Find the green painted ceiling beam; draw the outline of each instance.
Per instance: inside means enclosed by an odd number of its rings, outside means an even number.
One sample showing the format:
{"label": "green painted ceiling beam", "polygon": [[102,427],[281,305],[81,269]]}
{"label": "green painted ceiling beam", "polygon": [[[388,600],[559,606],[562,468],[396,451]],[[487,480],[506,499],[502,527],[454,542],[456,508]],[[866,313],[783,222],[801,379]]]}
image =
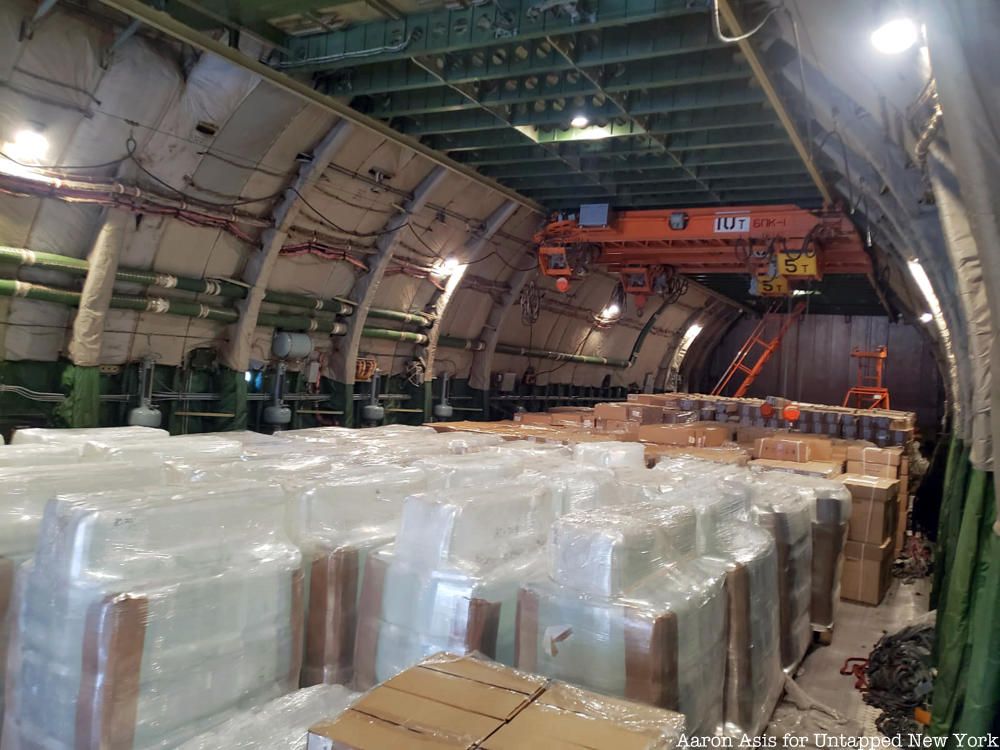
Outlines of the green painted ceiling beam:
{"label": "green painted ceiling beam", "polygon": [[[797,155],[790,146],[772,146],[717,148],[701,152],[689,151],[681,157],[686,166],[699,165],[714,165],[747,164],[783,159],[798,159]],[[516,169],[529,163],[551,168],[559,165],[550,158],[535,158],[532,145],[523,148],[485,149],[456,152],[453,156],[462,163],[479,168],[486,167],[508,167]],[[610,163],[620,163],[622,159],[637,159],[650,157],[658,153],[655,148],[644,148],[625,141],[611,141],[611,145],[621,148],[597,150],[576,150],[573,155],[582,158],[591,158]],[[487,170],[480,169],[485,174]]]}
{"label": "green painted ceiling beam", "polygon": [[[707,191],[693,179],[686,182],[671,181],[629,185],[616,185],[609,181],[603,182],[601,187],[587,185],[567,186],[552,188],[524,188],[520,191],[543,203],[555,198],[589,195],[614,195],[621,199],[639,196],[687,194]],[[727,192],[777,191],[781,190],[792,191],[808,191],[815,186],[807,176],[760,178],[751,181],[744,179],[716,180],[707,183],[710,189],[720,195]]]}
{"label": "green painted ceiling beam", "polygon": [[[682,133],[671,138],[670,147],[672,151],[768,145],[788,143],[779,127],[765,125],[757,127],[742,127],[728,128],[711,131],[701,129],[697,132]],[[517,131],[505,130],[459,133],[429,137],[424,142],[434,149],[448,153],[483,149],[522,148],[526,146],[525,138]],[[609,139],[631,137],[641,135],[629,126],[614,125],[605,138],[591,141],[579,138],[576,132],[555,130],[538,133],[539,140],[577,144],[606,143]],[[634,143],[621,147],[621,153],[629,153]],[[655,147],[648,143],[640,145],[640,148],[647,147],[655,151]],[[524,154],[522,158],[534,158],[529,154]]]}
{"label": "green painted ceiling beam", "polygon": [[[600,179],[602,184],[617,185],[660,184],[675,182],[687,182],[692,179],[689,174],[675,167],[669,170],[666,164],[653,169],[617,170],[612,171],[596,170],[587,170],[585,165],[581,164],[581,169],[594,172]],[[766,166],[755,169],[736,170],[729,172],[715,168],[711,170],[697,170],[693,173],[701,180],[708,180],[714,185],[719,181],[742,180],[752,182],[761,178],[780,178],[796,181],[807,175],[800,162],[786,162],[784,166],[774,167]],[[521,176],[500,178],[506,184],[516,190],[532,190],[554,188],[574,189],[579,187],[579,176],[569,173],[563,175],[542,177],[538,176]]]}
{"label": "green painted ceiling beam", "polygon": [[[638,88],[750,79],[752,75],[748,67],[734,60],[731,48],[727,48],[649,59],[614,62],[602,60],[593,67],[600,68],[607,90],[626,91]],[[538,64],[537,69],[512,71],[505,68],[469,77],[459,75],[457,71],[463,67],[452,64],[453,56],[436,56],[440,75],[450,83],[474,83],[480,87],[482,101],[492,104],[514,103],[531,99],[594,93],[593,85],[573,71],[572,66],[563,58],[548,53]],[[390,107],[395,111],[404,111],[410,100],[398,94],[417,91],[424,93],[448,91],[447,87],[441,88],[437,78],[405,61],[363,66],[323,77],[317,86],[326,93],[337,96],[387,96],[380,106]],[[529,46],[533,47],[547,42],[531,42]]]}
{"label": "green painted ceiling beam", "polygon": [[[738,85],[707,84],[695,86],[638,91],[626,95],[626,110],[633,116],[655,115],[656,123],[648,128],[649,132],[674,132],[677,128],[667,115],[731,107],[757,107],[757,111],[726,112],[736,118],[714,115],[705,116],[698,125],[680,123],[685,130],[707,126],[731,127],[748,117],[757,121],[775,121],[773,113],[760,107],[766,101],[761,90]],[[426,114],[399,120],[395,126],[402,132],[417,136],[447,133],[458,133],[503,128],[503,122],[479,109],[466,98],[467,107],[460,110],[454,102],[444,106],[444,99],[435,93],[428,97],[421,92],[410,97],[421,101],[415,109],[434,110]],[[514,126],[555,127],[568,128],[573,117],[583,114],[593,123],[604,123],[621,115],[621,108],[597,95],[585,97],[561,97],[515,105],[509,108],[509,119]],[[390,114],[376,109],[372,114],[381,117]],[[435,100],[442,106],[433,106]]]}
{"label": "green painted ceiling beam", "polygon": [[[361,63],[384,62],[420,56],[449,53],[492,45],[500,38],[511,44],[558,34],[579,33],[632,24],[655,25],[650,22],[696,13],[704,23],[704,8],[692,9],[688,0],[596,0],[575,19],[565,12],[557,14],[537,11],[536,0],[509,0],[503,3],[409,15],[399,19],[358,24],[343,30],[288,39],[289,54],[282,60],[281,67],[299,72],[310,72],[348,67]],[[702,23],[706,32],[711,34],[708,24]]]}
{"label": "green painted ceiling beam", "polygon": [[[580,159],[579,167],[588,171],[610,171],[615,174],[635,173],[639,174],[682,173],[675,164],[657,156],[633,158],[588,156]],[[763,159],[756,163],[696,167],[698,176],[710,179],[721,177],[747,177],[780,174],[798,174],[802,168],[801,162],[796,157],[781,160]],[[553,178],[570,178],[571,174],[558,163],[532,162],[531,163],[485,166],[479,169],[484,174],[513,183],[519,180],[530,180],[537,184]]]}
{"label": "green painted ceiling beam", "polygon": [[[720,195],[720,201],[706,200],[705,193],[693,193],[664,196],[646,196],[622,198],[602,197],[599,201],[595,198],[589,202],[610,203],[613,207],[642,208],[673,208],[724,205],[745,205],[785,203],[800,205],[809,208],[819,208],[822,204],[822,198],[812,185],[813,190],[759,192],[755,191],[729,192]],[[573,198],[544,199],[542,201],[550,210],[578,210],[581,201]]]}

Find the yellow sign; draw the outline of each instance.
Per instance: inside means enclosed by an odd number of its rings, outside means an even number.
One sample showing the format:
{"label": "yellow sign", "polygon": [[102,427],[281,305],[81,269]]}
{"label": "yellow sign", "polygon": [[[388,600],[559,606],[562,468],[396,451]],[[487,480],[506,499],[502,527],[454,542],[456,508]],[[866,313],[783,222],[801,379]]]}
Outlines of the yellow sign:
{"label": "yellow sign", "polygon": [[816,254],[808,255],[801,253],[778,252],[776,256],[776,269],[779,276],[801,278],[820,279]]}
{"label": "yellow sign", "polygon": [[763,276],[756,277],[756,292],[758,296],[789,296],[789,285],[787,279],[782,276],[778,276],[771,278]]}

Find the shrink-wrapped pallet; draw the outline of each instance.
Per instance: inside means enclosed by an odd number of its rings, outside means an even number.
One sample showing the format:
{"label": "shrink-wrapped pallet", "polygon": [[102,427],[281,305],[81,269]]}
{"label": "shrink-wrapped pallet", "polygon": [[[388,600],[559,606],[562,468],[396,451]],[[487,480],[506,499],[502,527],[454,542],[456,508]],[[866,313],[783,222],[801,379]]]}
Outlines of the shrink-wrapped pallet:
{"label": "shrink-wrapped pallet", "polygon": [[844,554],[852,508],[852,495],[842,482],[811,477],[796,477],[794,483],[813,498],[811,595],[810,618],[814,630],[827,630],[833,628],[840,596],[840,584],[844,561]]}
{"label": "shrink-wrapped pallet", "polygon": [[400,530],[394,545],[379,550],[368,559],[359,609],[359,623],[355,659],[355,684],[365,689],[438,651],[478,651],[509,665],[513,662],[516,599],[519,584],[540,569],[546,533],[556,516],[555,501],[547,488],[529,480],[517,480],[482,489],[466,488],[431,492],[406,498]]}
{"label": "shrink-wrapped pallet", "polygon": [[780,620],[782,668],[792,675],[804,656],[811,640],[810,608],[812,593],[811,571],[812,567],[812,518],[814,503],[810,496],[787,485],[786,480],[769,478],[766,473],[761,475],[751,484],[752,520],[770,532],[776,543],[778,567],[778,597]]}
{"label": "shrink-wrapped pallet", "polygon": [[357,607],[368,557],[376,550],[393,540],[397,532],[405,498],[426,489],[427,473],[420,468],[384,466],[370,469],[349,469],[332,474],[317,481],[304,480],[293,496],[289,517],[293,538],[303,551],[308,593],[305,624],[305,646],[301,684],[346,683],[353,678],[358,615]]}
{"label": "shrink-wrapped pallet", "polygon": [[340,685],[317,685],[297,691],[236,715],[211,731],[199,735],[181,745],[177,750],[304,750],[309,728],[317,722],[334,718],[347,709],[360,695]]}
{"label": "shrink-wrapped pallet", "polygon": [[243,452],[243,443],[232,439],[191,435],[154,440],[147,440],[132,442],[109,441],[97,439],[86,441],[83,446],[83,461],[118,461],[139,464],[161,463],[165,461],[214,461],[239,458]]}
{"label": "shrink-wrapped pallet", "polygon": [[520,458],[511,455],[467,453],[468,454],[437,456],[418,460],[412,463],[426,472],[428,490],[440,490],[458,487],[475,487],[482,488],[517,477],[523,471],[524,463]]}
{"label": "shrink-wrapped pallet", "polygon": [[43,544],[19,575],[17,625],[10,652],[8,713],[4,726],[4,749],[84,750],[106,748],[141,750],[172,747],[228,718],[233,713],[289,692],[297,684],[301,658],[302,596],[301,555],[284,533],[285,497],[281,489],[264,486],[201,489],[182,495],[133,495],[60,497],[48,505],[43,523]]}
{"label": "shrink-wrapped pallet", "polygon": [[535,471],[526,472],[526,476],[535,476],[549,487],[554,497],[557,513],[561,515],[576,510],[584,510],[617,505],[621,502],[618,482],[613,471],[606,468],[587,466],[571,463],[556,462]]}
{"label": "shrink-wrapped pallet", "polygon": [[730,522],[716,526],[712,553],[727,562],[726,591],[728,610],[728,639],[723,733],[731,737],[758,736],[763,732],[782,693],[784,678],[781,667],[776,544],[767,530],[746,523]]}
{"label": "shrink-wrapped pallet", "polygon": [[134,426],[126,427],[78,428],[65,429],[59,428],[26,428],[16,430],[11,441],[11,445],[84,443],[91,440],[114,441],[124,443],[129,443],[141,440],[151,440],[169,438],[169,433],[164,429]]}
{"label": "shrink-wrapped pallet", "polygon": [[681,506],[662,508],[641,505],[568,514],[554,525],[548,547],[548,573],[521,586],[518,605],[517,667],[604,693],[683,712],[690,735],[714,735],[722,720],[726,649],[726,605],[723,562],[695,555],[695,513]]}
{"label": "shrink-wrapped pallet", "polygon": [[613,468],[623,467],[645,468],[645,450],[643,444],[635,442],[610,441],[604,442],[576,443],[573,447],[573,456],[575,461],[582,464],[593,466]]}
{"label": "shrink-wrapped pallet", "polygon": [[27,444],[6,446],[0,449],[0,469],[55,465],[71,463],[77,463],[81,462],[82,445],[73,443],[65,444],[25,443]]}

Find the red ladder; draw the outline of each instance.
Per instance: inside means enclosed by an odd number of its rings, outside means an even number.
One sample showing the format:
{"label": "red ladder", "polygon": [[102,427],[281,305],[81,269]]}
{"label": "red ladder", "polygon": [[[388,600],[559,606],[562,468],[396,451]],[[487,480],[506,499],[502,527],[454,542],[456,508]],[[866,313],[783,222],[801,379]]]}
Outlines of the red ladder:
{"label": "red ladder", "polygon": [[[733,397],[743,397],[770,358],[779,347],[783,337],[805,311],[806,307],[805,302],[799,302],[789,314],[782,316],[780,315],[781,301],[776,301],[762,318],[712,391],[712,395],[721,395],[732,379],[739,373],[743,373],[745,377],[734,393]],[[767,340],[763,339],[768,323],[777,316],[782,318],[780,327],[774,338]],[[752,365],[748,365],[747,361],[755,351],[760,353]],[[761,348],[755,350],[755,346]]]}

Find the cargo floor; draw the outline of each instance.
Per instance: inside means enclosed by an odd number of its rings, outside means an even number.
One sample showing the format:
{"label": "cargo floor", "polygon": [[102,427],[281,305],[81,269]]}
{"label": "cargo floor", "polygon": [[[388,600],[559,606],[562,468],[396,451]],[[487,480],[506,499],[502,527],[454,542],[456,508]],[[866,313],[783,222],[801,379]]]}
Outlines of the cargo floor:
{"label": "cargo floor", "polygon": [[922,579],[910,584],[903,584],[896,578],[881,605],[874,607],[842,601],[839,606],[832,644],[826,647],[814,647],[807,656],[795,679],[799,685],[818,701],[840,712],[863,727],[863,734],[873,736],[878,734],[873,723],[878,711],[864,703],[860,692],[854,688],[854,676],[839,674],[846,659],[853,657],[866,657],[882,635],[900,629],[925,613],[929,605],[930,579]]}

